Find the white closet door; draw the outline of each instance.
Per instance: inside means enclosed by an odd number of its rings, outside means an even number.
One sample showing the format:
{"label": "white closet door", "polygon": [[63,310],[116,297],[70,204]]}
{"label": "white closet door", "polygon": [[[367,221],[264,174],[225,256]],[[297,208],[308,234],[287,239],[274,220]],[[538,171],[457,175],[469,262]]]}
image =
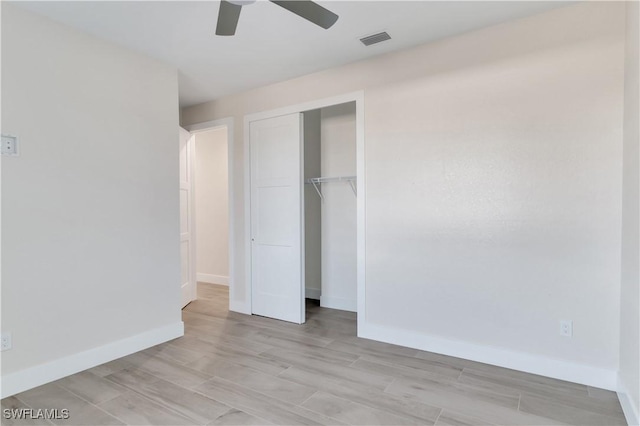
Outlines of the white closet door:
{"label": "white closet door", "polygon": [[305,321],[303,252],[302,161],[302,115],[298,113],[284,116],[250,122],[251,198],[251,259],[252,313],[264,316],[301,324]]}
{"label": "white closet door", "polygon": [[183,128],[179,128],[180,140],[180,242],[181,264],[181,306],[183,307],[196,298],[196,275],[194,229],[193,182],[193,142],[194,136]]}

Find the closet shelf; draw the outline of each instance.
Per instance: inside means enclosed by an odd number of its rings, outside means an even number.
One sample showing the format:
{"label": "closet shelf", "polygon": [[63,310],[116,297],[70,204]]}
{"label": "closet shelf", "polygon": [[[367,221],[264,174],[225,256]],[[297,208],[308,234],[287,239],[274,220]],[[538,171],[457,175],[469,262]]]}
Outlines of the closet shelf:
{"label": "closet shelf", "polygon": [[320,184],[324,183],[341,182],[347,182],[350,186],[355,196],[357,196],[357,190],[355,185],[357,178],[356,176],[339,176],[335,177],[322,177],[308,178],[306,181],[307,184],[312,184],[322,201],[324,203],[324,197],[322,193],[320,188]]}

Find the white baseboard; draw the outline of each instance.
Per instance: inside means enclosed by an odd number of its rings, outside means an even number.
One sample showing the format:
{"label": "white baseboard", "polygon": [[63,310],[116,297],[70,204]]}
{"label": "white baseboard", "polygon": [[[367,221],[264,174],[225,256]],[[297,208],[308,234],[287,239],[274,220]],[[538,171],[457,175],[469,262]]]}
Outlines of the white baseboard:
{"label": "white baseboard", "polygon": [[321,289],[307,288],[305,290],[305,297],[308,299],[320,300],[321,296]]}
{"label": "white baseboard", "polygon": [[166,326],[150,330],[146,332],[62,358],[9,374],[3,376],[0,391],[1,399],[59,379],[139,351],[184,335],[184,325],[181,321]]}
{"label": "white baseboard", "polygon": [[358,326],[358,337],[370,339],[451,356],[484,363],[544,376],[615,391],[617,387],[616,371],[594,367],[582,364],[495,347],[482,345],[461,341],[452,340],[411,331],[365,323]]}
{"label": "white baseboard", "polygon": [[628,389],[622,378],[618,374],[618,390],[617,394],[627,422],[628,426],[636,426],[640,425],[640,407],[636,406],[636,403],[631,398],[629,394]]}
{"label": "white baseboard", "polygon": [[224,285],[229,286],[229,276],[224,276],[211,274],[201,273],[197,273],[196,278],[198,282],[202,282],[214,284]]}
{"label": "white baseboard", "polygon": [[353,312],[357,312],[357,300],[323,296],[325,295],[320,295],[320,306],[328,308],[349,311]]}

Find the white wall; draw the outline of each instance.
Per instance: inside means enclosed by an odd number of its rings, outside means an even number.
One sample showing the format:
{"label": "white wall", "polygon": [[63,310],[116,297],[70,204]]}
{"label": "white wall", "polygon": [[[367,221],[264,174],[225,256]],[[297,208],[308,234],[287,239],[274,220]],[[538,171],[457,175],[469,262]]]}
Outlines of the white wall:
{"label": "white wall", "polygon": [[639,81],[640,63],[640,3],[627,1],[625,90],[624,105],[624,141],[623,145],[624,159],[623,167],[622,220],[622,232],[621,319],[619,388],[620,398],[629,424],[638,424],[640,420],[640,315],[639,311],[640,299],[640,222],[640,208],[639,204],[640,182],[640,109],[639,105],[640,91]]}
{"label": "white wall", "polygon": [[2,157],[2,331],[13,334],[13,349],[2,353],[2,397],[182,335],[179,271],[178,135],[177,70],[153,60],[32,14],[4,1],[2,5],[2,132],[19,136],[20,157]]}
{"label": "white wall", "polygon": [[[347,182],[322,184],[322,191],[325,200],[321,207],[322,215],[321,239],[322,255],[322,283],[321,306],[352,311],[357,311],[356,238],[356,198]],[[356,117],[355,102],[320,109],[321,111],[321,175],[327,177],[356,175]]]}
{"label": "white wall", "polygon": [[[365,336],[613,389],[619,353],[620,258],[623,64],[624,56],[624,4],[616,2],[586,2],[410,49],[336,68],[185,109],[182,123],[187,124],[237,116],[234,146],[236,231],[237,288],[231,305],[241,310],[249,288],[244,276],[244,224],[239,213],[244,211],[244,154],[242,119],[243,115],[360,90],[365,90],[365,170],[366,196],[366,323],[358,324]],[[558,335],[559,319],[574,320],[574,336],[569,340]]]}
{"label": "white wall", "polygon": [[195,134],[195,196],[196,218],[196,243],[197,281],[228,285],[228,266],[229,262],[228,233],[228,165],[227,142],[227,127],[221,128]]}
{"label": "white wall", "polygon": [[[322,281],[322,237],[321,200],[313,185],[306,183],[304,187],[305,217],[305,293],[306,298],[320,300]],[[305,111],[303,117],[304,145],[304,178],[307,179],[321,176],[321,110]]]}

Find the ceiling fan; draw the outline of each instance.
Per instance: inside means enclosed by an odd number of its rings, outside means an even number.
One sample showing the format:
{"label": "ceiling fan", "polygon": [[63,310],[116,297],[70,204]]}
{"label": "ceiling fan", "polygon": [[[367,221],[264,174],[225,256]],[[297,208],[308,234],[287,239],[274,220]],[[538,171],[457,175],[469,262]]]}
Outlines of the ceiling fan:
{"label": "ceiling fan", "polygon": [[[329,28],[338,20],[338,15],[310,0],[285,0],[283,1],[269,0],[273,3],[315,24],[325,29]],[[216,35],[225,36],[230,36],[235,34],[242,6],[254,3],[257,0],[221,0],[220,5],[216,31]]]}

